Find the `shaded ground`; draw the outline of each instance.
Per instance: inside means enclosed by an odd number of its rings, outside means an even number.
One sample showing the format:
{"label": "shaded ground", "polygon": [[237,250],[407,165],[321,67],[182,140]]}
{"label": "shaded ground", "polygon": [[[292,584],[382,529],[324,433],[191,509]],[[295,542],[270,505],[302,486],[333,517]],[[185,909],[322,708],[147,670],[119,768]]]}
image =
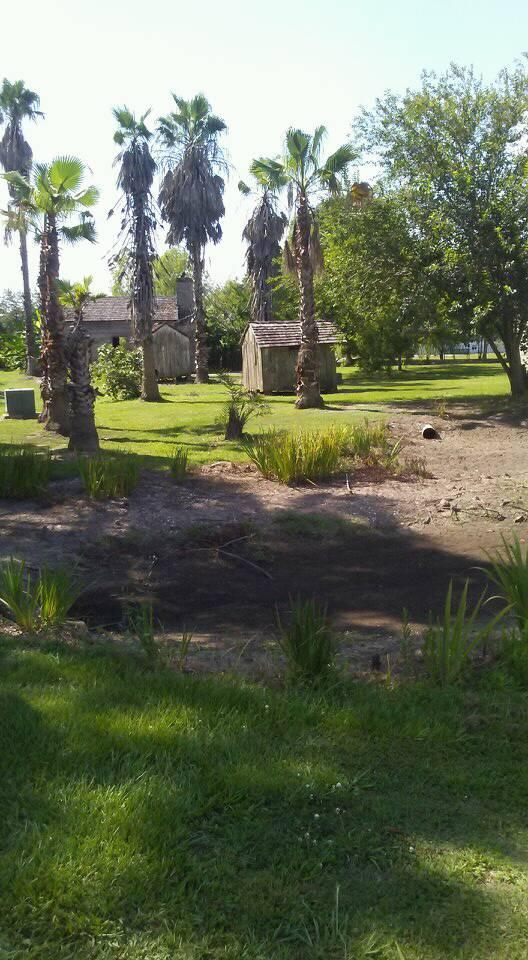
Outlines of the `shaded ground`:
{"label": "shaded ground", "polygon": [[450,420],[435,420],[442,441],[422,441],[420,427],[431,418],[431,410],[386,408],[394,438],[405,437],[404,457],[425,457],[432,478],[405,482],[389,479],[374,483],[366,474],[339,478],[328,484],[291,489],[262,479],[251,468],[221,461],[204,467],[185,483],[177,486],[164,473],[145,472],[136,491],[128,500],[94,504],[83,498],[78,480],[57,482],[48,505],[1,503],[2,555],[24,556],[31,565],[75,563],[87,587],[75,613],[97,627],[118,628],[127,602],[141,599],[152,601],[170,644],[185,625],[195,633],[194,660],[203,667],[236,666],[254,671],[267,668],[269,642],[274,628],[274,607],[286,608],[289,596],[318,596],[327,600],[334,625],[343,632],[346,655],[362,663],[393,649],[404,606],[417,625],[426,622],[429,610],[440,609],[450,577],[459,582],[470,576],[475,595],[483,586],[477,566],[499,544],[501,535],[526,535],[528,514],[528,442],[525,421],[513,415],[481,416],[464,405],[450,410]]}

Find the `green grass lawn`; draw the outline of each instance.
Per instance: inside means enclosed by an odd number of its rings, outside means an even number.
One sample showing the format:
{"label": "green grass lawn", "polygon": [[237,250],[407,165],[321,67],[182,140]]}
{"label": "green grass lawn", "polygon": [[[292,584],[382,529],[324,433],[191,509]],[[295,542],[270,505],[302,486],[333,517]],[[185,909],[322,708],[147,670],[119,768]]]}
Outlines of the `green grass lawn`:
{"label": "green grass lawn", "polygon": [[0,956],[6,960],[418,960],[525,960],[528,948],[527,819],[528,763],[528,697],[505,679],[477,678],[474,687],[437,690],[419,682],[392,688],[382,684],[349,682],[318,696],[270,689],[239,680],[147,671],[129,657],[57,647],[39,650],[4,638],[0,663],[0,881],[1,887]]}
{"label": "green grass lawn", "polygon": [[[256,432],[270,426],[292,430],[322,427],[333,422],[345,423],[365,416],[365,410],[357,411],[353,405],[369,406],[368,415],[383,416],[383,404],[389,402],[416,402],[442,398],[447,400],[488,402],[494,398],[504,400],[508,394],[507,379],[498,364],[458,361],[444,364],[414,365],[389,377],[366,377],[354,368],[343,368],[343,381],[337,393],[326,397],[329,408],[324,411],[295,411],[292,397],[269,397],[269,414],[252,421],[248,429]],[[168,455],[173,444],[182,444],[188,447],[191,461],[200,463],[218,459],[240,460],[246,458],[239,444],[223,442],[221,429],[215,425],[226,390],[215,382],[204,386],[191,385],[161,386],[163,404],[146,404],[138,400],[115,402],[99,397],[96,407],[98,428],[103,449],[128,451],[161,463]],[[35,421],[4,421],[0,422],[0,442],[27,442],[64,448],[64,441],[45,434]],[[34,385],[38,393],[37,381],[28,381],[22,374],[0,372],[0,392],[7,387]]]}

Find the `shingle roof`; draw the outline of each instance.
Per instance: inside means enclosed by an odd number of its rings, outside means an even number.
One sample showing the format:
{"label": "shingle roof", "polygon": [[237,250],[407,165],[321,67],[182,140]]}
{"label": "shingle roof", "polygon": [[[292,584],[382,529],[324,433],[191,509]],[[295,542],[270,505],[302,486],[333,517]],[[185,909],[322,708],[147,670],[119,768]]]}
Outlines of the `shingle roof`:
{"label": "shingle roof", "polygon": [[[287,346],[297,347],[301,344],[301,325],[297,322],[268,322],[266,323],[251,323],[248,328],[253,331],[258,347]],[[335,344],[338,338],[336,329],[332,323],[327,321],[318,321],[319,343],[324,344]]]}
{"label": "shingle roof", "polygon": [[[130,314],[128,308],[129,298],[125,296],[113,296],[99,299],[86,305],[84,312],[84,319],[87,323],[94,322],[130,322]],[[157,307],[154,319],[155,323],[178,321],[178,313],[176,296],[168,297],[157,297]],[[65,320],[72,319],[72,311],[65,311]]]}

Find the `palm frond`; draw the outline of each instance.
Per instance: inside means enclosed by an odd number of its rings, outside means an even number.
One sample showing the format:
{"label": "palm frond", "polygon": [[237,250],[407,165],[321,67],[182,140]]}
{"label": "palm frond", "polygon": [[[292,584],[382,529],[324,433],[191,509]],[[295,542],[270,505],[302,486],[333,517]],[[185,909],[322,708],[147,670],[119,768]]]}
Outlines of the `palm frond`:
{"label": "palm frond", "polygon": [[51,186],[56,193],[64,191],[75,192],[80,190],[85,176],[85,166],[78,158],[70,156],[59,156],[52,161],[47,171],[47,177]]}

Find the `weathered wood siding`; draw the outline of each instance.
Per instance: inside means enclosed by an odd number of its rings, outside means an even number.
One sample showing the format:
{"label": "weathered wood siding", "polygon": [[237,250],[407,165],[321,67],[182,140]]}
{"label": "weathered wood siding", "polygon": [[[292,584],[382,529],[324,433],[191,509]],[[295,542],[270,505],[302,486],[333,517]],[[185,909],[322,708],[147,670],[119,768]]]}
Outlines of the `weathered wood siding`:
{"label": "weathered wood siding", "polygon": [[191,372],[191,353],[189,337],[170,327],[165,324],[155,331],[153,335],[154,356],[157,373],[160,380],[174,380],[182,376],[188,376]]}
{"label": "weathered wood siding", "polygon": [[262,354],[257,345],[253,331],[249,328],[244,337],[242,345],[243,377],[243,385],[248,390],[258,392],[264,392]]}
{"label": "weathered wood siding", "polygon": [[[298,347],[279,346],[275,347],[261,348],[262,374],[262,393],[293,393],[295,389],[295,371],[298,354]],[[326,393],[333,392],[337,389],[337,382],[335,352],[332,346],[324,344],[319,346],[320,358],[320,372],[321,390]]]}

